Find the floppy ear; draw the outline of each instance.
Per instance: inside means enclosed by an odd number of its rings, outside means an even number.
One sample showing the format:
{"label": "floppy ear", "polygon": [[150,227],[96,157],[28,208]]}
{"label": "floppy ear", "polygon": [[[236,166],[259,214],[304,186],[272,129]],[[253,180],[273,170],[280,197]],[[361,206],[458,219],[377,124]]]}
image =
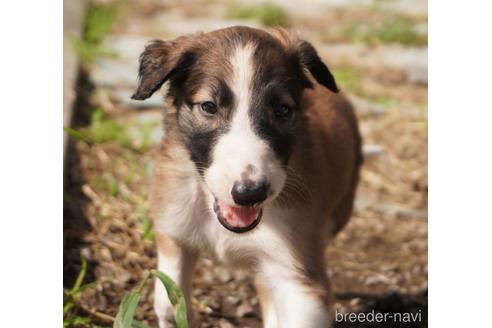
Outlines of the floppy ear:
{"label": "floppy ear", "polygon": [[332,74],[329,70],[326,64],[325,65],[318,55],[314,47],[308,42],[301,40],[297,47],[297,52],[300,63],[310,72],[317,82],[326,87],[333,92],[337,93],[339,90],[337,86],[334,78]]}
{"label": "floppy ear", "polygon": [[178,38],[174,41],[167,41],[155,40],[146,46],[144,51],[140,56],[139,63],[139,84],[136,91],[131,98],[138,100],[143,100],[148,98],[156,91],[181,67],[189,65],[192,55],[184,51],[184,48]]}
{"label": "floppy ear", "polygon": [[[292,51],[303,68],[308,70],[318,83],[326,87],[333,92],[337,92],[339,91],[334,78],[327,66],[322,62],[315,49],[310,43],[301,39],[294,33],[282,28],[276,28],[267,31],[272,35],[277,38],[280,42],[288,51]],[[307,78],[305,82],[308,87],[313,87],[312,83]]]}

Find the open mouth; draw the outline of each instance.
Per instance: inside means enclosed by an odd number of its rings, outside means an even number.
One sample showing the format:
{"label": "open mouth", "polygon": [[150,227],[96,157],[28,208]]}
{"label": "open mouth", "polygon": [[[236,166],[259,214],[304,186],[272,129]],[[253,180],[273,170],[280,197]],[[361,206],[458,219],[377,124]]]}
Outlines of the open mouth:
{"label": "open mouth", "polygon": [[257,226],[260,221],[262,214],[262,209],[257,206],[248,206],[238,207],[226,205],[215,198],[214,205],[214,210],[220,223],[227,229],[233,232],[238,233],[243,233],[251,230]]}

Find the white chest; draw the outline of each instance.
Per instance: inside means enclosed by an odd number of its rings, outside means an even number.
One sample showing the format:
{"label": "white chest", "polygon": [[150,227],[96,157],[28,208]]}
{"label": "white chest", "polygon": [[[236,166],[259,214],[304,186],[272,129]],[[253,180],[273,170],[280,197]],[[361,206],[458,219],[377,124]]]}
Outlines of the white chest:
{"label": "white chest", "polygon": [[253,260],[263,257],[273,257],[278,256],[279,250],[285,249],[285,237],[288,232],[282,228],[283,224],[279,221],[285,220],[291,213],[277,209],[265,208],[261,223],[253,230],[243,234],[234,233],[225,229],[219,222],[212,208],[213,198],[207,191],[203,190],[198,182],[185,184],[170,194],[155,221],[155,229],[202,251],[210,252],[220,261],[227,264],[248,263],[248,258]]}

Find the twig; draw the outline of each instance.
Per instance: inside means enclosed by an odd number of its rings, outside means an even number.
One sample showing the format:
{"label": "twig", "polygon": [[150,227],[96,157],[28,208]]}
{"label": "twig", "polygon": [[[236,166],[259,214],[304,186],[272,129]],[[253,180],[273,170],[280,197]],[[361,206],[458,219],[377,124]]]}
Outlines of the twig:
{"label": "twig", "polygon": [[80,304],[75,304],[75,306],[84,312],[102,321],[107,322],[111,322],[111,323],[115,321],[115,318],[111,316],[104,313],[93,310],[86,307]]}

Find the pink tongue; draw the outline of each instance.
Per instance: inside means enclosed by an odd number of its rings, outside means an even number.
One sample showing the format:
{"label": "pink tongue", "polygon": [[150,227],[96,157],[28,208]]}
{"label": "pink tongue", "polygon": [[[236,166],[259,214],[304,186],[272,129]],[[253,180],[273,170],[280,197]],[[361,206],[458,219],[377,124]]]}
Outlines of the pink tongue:
{"label": "pink tongue", "polygon": [[246,227],[252,224],[258,216],[260,209],[252,207],[235,207],[227,205],[219,201],[219,205],[222,215],[231,226],[236,227]]}

